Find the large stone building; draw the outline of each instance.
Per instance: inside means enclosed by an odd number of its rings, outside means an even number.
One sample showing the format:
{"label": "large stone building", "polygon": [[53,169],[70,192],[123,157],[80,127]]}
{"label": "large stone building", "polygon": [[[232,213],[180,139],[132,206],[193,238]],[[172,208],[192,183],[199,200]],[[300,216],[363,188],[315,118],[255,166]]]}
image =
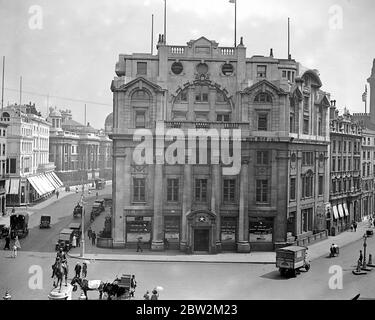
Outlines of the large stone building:
{"label": "large stone building", "polygon": [[40,114],[36,109],[34,104],[30,103],[26,105],[12,105],[4,108],[2,115],[3,122],[8,124],[7,135],[7,171],[9,175],[9,180],[6,186],[7,200],[7,205],[25,205],[49,196],[58,188],[61,186],[61,182],[53,172],[55,167],[53,163],[49,162],[49,131],[50,125]]}
{"label": "large stone building", "polygon": [[65,185],[73,185],[83,183],[91,182],[98,178],[112,179],[111,147],[112,149],[111,141],[106,134],[91,127],[89,123],[85,126],[72,119],[72,114],[70,110],[57,110],[51,107],[48,119],[52,124],[50,139],[50,160],[56,164],[56,173]]}
{"label": "large stone building", "polygon": [[[279,59],[274,57],[271,49],[270,55],[246,57],[246,49],[242,42],[236,47],[220,47],[218,43],[204,37],[190,41],[184,46],[167,45],[160,35],[157,55],[143,54],[120,55],[116,67],[116,75],[111,86],[113,94],[113,124],[110,136],[113,140],[113,201],[112,234],[114,247],[133,247],[139,237],[154,250],[164,250],[164,239],[168,239],[169,247],[189,252],[206,251],[212,253],[228,250],[242,252],[253,250],[272,250],[289,242],[310,237],[317,232],[326,229],[326,215],[329,205],[329,147],[330,129],[329,118],[330,96],[320,89],[322,84],[317,71],[307,69],[293,59]],[[223,129],[229,130],[232,159],[240,158],[240,169],[228,174],[228,156],[222,147],[228,145],[228,139],[221,135],[220,153],[213,137],[208,145],[208,158],[213,163],[195,164],[191,160],[197,152],[196,138],[186,141],[189,129],[203,129],[203,135]],[[169,153],[169,157],[178,157],[178,164],[163,163],[160,153],[171,148],[171,137],[166,137],[164,149],[161,142],[165,137],[155,130],[158,125],[172,136],[179,135],[182,148],[188,157],[176,155],[175,151]],[[133,157],[141,142],[132,140],[143,128],[146,137],[151,131],[156,149],[152,144],[143,151],[151,150],[151,163],[141,164]],[[221,162],[212,161],[212,154],[221,156]],[[235,137],[240,129],[240,138]],[[237,150],[239,139],[241,150]]]}
{"label": "large stone building", "polygon": [[331,179],[330,186],[330,202],[331,206],[330,215],[327,216],[327,229],[331,235],[335,235],[350,228],[352,221],[361,221],[361,155],[362,129],[346,109],[343,115],[339,116],[335,105],[337,101],[332,101],[331,111],[330,132],[331,147],[330,150],[331,165],[330,170]]}

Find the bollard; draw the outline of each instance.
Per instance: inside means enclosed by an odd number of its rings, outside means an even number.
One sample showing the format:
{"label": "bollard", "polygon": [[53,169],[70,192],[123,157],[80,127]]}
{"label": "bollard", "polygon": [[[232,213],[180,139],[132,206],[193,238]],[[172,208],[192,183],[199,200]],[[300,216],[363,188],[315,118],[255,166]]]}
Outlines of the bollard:
{"label": "bollard", "polygon": [[3,300],[11,300],[11,296],[8,291],[7,289],[6,292],[3,298]]}
{"label": "bollard", "polygon": [[368,264],[371,265],[372,265],[372,254],[369,254]]}

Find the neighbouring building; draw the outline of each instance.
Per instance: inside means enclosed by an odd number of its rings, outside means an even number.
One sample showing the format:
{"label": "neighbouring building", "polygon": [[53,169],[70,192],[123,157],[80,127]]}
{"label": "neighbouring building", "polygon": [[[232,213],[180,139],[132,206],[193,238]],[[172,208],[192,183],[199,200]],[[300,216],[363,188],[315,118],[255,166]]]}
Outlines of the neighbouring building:
{"label": "neighbouring building", "polygon": [[331,162],[330,171],[331,180],[330,183],[330,200],[331,208],[330,213],[327,217],[327,229],[332,236],[349,229],[352,221],[361,221],[361,194],[362,190],[361,183],[361,151],[362,131],[361,127],[346,110],[343,115],[339,116],[339,112],[336,108],[336,101],[332,101],[330,117],[330,138],[331,142],[330,155]]}
{"label": "neighbouring building", "polygon": [[366,220],[375,213],[375,139],[375,60],[374,58],[371,74],[367,80],[370,86],[370,113],[354,113],[353,116],[356,121],[362,126],[362,140],[361,147],[362,145],[361,158],[361,175],[362,179],[361,184],[362,191],[361,202],[361,209],[360,220]]}
{"label": "neighbouring building", "polygon": [[58,110],[50,108],[49,120],[52,124],[50,139],[50,160],[56,164],[56,173],[66,186],[92,182],[97,178],[112,179],[111,146],[111,141],[103,131],[97,130],[91,127],[89,123],[86,126],[74,120],[73,121],[71,110]]}
{"label": "neighbouring building", "polygon": [[7,180],[7,173],[6,169],[7,157],[7,130],[8,126],[7,122],[0,118],[0,215],[2,215],[6,213],[6,198],[7,186],[9,191],[9,180]]}
{"label": "neighbouring building", "polygon": [[50,124],[41,115],[36,109],[35,104],[30,103],[25,105],[11,105],[3,109],[2,118],[4,123],[8,123],[7,136],[7,171],[9,175],[9,182],[6,186],[7,191],[7,206],[19,206],[28,204],[50,196],[55,190],[61,186],[61,182],[53,172],[55,167],[53,163],[49,162],[49,134]]}
{"label": "neighbouring building", "polygon": [[[322,84],[318,71],[305,68],[290,57],[286,59],[275,58],[271,49],[269,56],[254,55],[248,58],[242,39],[238,47],[220,47],[218,43],[204,37],[190,41],[184,46],[167,45],[160,35],[157,54],[120,54],[116,67],[116,75],[111,85],[113,96],[113,114],[105,122],[113,143],[113,197],[112,234],[114,247],[135,247],[138,238],[153,250],[163,250],[166,238],[171,248],[187,252],[210,252],[264,250],[269,251],[297,240],[309,241],[316,234],[326,229],[326,216],[329,211],[329,193],[330,95],[321,90]],[[151,132],[154,140],[144,151],[151,150],[152,163],[140,164],[133,159],[135,148],[140,147],[141,141],[135,141],[135,133],[140,133],[147,135]],[[206,151],[211,162],[195,164],[194,157],[200,158],[201,152],[198,147],[202,133],[211,136]],[[238,170],[231,173],[226,172],[229,156],[241,158]],[[178,163],[162,161],[159,155],[169,151],[170,158],[177,157]],[[215,132],[228,134],[230,138],[221,135],[220,150],[215,143]],[[203,130],[190,140],[186,139],[189,129]],[[162,147],[159,140],[164,138],[157,127],[169,132]],[[181,138],[178,145],[185,153],[170,150],[176,147],[175,135]],[[222,158],[219,163],[211,159],[212,153]],[[222,151],[223,146],[229,146],[230,153]],[[240,138],[235,137],[240,129]],[[238,141],[241,148],[238,152]]]}

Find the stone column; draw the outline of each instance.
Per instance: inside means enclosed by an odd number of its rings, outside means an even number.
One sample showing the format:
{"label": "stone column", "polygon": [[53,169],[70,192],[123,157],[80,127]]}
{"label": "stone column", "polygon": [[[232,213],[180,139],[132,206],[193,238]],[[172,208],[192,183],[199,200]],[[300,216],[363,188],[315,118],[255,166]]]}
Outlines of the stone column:
{"label": "stone column", "polygon": [[154,204],[153,227],[153,237],[151,246],[151,250],[158,251],[164,250],[164,244],[163,221],[163,164],[155,164],[154,177]]}
{"label": "stone column", "polygon": [[219,164],[215,164],[211,166],[212,170],[212,178],[211,201],[211,211],[213,211],[216,215],[216,250],[217,252],[221,252],[221,217],[220,213],[221,195],[221,168]]}
{"label": "stone column", "polygon": [[181,229],[180,250],[182,251],[186,251],[187,245],[187,220],[186,216],[191,210],[191,204],[192,200],[191,196],[192,188],[192,179],[191,175],[192,173],[192,169],[190,164],[185,164],[184,166],[183,197],[182,213],[181,222]]}
{"label": "stone column", "polygon": [[250,253],[250,245],[248,237],[249,237],[249,229],[248,206],[248,161],[246,160],[242,162],[240,178],[240,202],[239,211],[238,230],[238,234],[237,251],[243,253]]}

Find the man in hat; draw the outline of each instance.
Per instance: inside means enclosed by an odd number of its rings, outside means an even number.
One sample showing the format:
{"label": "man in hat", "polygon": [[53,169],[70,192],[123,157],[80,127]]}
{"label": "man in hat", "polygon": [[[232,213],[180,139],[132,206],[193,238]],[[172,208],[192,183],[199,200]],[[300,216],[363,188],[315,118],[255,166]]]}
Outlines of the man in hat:
{"label": "man in hat", "polygon": [[142,253],[143,251],[143,250],[141,246],[141,239],[143,238],[139,237],[138,236],[137,243],[137,252],[141,251]]}
{"label": "man in hat", "polygon": [[150,300],[150,296],[149,291],[146,291],[146,292],[143,297],[145,301],[146,300]]}
{"label": "man in hat", "polygon": [[78,262],[75,267],[75,277],[76,277],[80,278],[81,272],[81,268],[82,268],[80,264]]}
{"label": "man in hat", "polygon": [[158,300],[159,296],[159,295],[157,291],[155,287],[152,292],[151,300]]}

